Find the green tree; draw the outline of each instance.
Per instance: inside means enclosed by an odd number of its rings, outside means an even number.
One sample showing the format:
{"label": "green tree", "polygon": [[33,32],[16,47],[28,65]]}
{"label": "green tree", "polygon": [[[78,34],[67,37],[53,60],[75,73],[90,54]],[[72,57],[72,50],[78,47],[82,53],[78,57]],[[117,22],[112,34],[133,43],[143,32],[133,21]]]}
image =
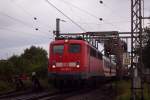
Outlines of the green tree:
{"label": "green tree", "polygon": [[145,43],[144,42],[145,46],[143,50],[143,57],[142,55],[143,62],[145,67],[150,68],[150,60],[149,62],[150,54],[150,28],[146,28],[145,30],[146,34]]}
{"label": "green tree", "polygon": [[32,46],[28,49],[25,49],[24,53],[21,55],[21,59],[24,59],[24,62],[26,62],[25,66],[24,66],[29,73],[33,72],[34,71],[38,72],[41,76],[43,76],[47,75],[46,72],[47,72],[48,60],[47,53],[44,49],[39,47]]}
{"label": "green tree", "polygon": [[14,74],[18,74],[22,73],[23,69],[24,70],[22,66],[23,65],[21,61],[21,58],[19,56],[15,55],[11,56],[8,60],[8,62],[12,63],[12,64],[14,71],[15,69]]}
{"label": "green tree", "polygon": [[40,75],[38,76],[44,77],[42,76],[47,76],[47,72],[48,60],[47,53],[44,49],[39,47],[31,46],[31,47],[24,50],[24,54],[23,52],[20,56],[14,55],[12,56],[7,60],[0,61],[0,78],[4,78],[7,79],[12,76],[17,75],[24,73],[27,74],[31,74],[32,72],[36,72]]}
{"label": "green tree", "polygon": [[0,80],[9,81],[12,77],[12,75],[14,72],[13,64],[12,63],[7,61],[8,60],[3,60],[1,61],[0,62]]}
{"label": "green tree", "polygon": [[11,88],[14,86],[9,84],[12,84],[12,79],[14,76],[15,75],[24,74],[22,73],[26,74],[31,75],[32,72],[37,72],[38,76],[42,78],[47,76],[47,69],[48,63],[47,63],[48,61],[47,52],[43,49],[39,47],[32,46],[28,49],[26,49],[25,48],[24,53],[23,53],[19,56],[15,55],[11,56],[8,60],[0,60],[0,91],[7,90],[9,86]]}

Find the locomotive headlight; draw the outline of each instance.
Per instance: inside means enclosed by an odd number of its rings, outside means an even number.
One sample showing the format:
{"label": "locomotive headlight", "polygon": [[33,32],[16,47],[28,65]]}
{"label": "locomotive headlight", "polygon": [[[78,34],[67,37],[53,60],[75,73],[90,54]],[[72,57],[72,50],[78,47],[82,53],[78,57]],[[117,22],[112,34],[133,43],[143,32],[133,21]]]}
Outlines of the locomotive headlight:
{"label": "locomotive headlight", "polygon": [[78,68],[81,66],[79,64],[75,66]]}
{"label": "locomotive headlight", "polygon": [[77,62],[76,65],[77,68],[81,67],[80,66],[79,62]]}
{"label": "locomotive headlight", "polygon": [[65,42],[66,44],[68,41],[68,39],[66,39]]}
{"label": "locomotive headlight", "polygon": [[56,68],[56,65],[52,65],[52,68]]}

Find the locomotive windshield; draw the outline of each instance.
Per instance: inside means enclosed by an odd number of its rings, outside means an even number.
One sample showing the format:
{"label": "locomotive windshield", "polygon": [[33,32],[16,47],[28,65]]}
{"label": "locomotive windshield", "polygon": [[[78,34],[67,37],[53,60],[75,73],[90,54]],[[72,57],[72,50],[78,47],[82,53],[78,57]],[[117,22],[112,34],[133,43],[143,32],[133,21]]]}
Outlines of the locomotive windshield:
{"label": "locomotive windshield", "polygon": [[69,52],[72,53],[79,53],[80,51],[80,45],[78,44],[70,44],[69,47]]}
{"label": "locomotive windshield", "polygon": [[54,45],[53,48],[53,53],[55,53],[62,54],[64,50],[64,45]]}

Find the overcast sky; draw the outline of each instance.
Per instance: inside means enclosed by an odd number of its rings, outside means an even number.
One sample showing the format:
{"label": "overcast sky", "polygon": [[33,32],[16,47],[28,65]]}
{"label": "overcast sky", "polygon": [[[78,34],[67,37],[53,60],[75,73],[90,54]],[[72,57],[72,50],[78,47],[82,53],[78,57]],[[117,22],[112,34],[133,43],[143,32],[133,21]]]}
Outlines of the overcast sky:
{"label": "overcast sky", "polygon": [[[53,34],[53,30],[55,30],[55,22],[56,18],[60,18],[66,21],[67,22],[61,22],[60,29],[61,27],[61,32],[84,32],[80,28],[75,25],[68,19],[60,13],[54,8],[44,0],[0,0],[0,59],[5,59],[9,57],[14,54],[18,54],[22,53],[24,49],[33,45],[39,46],[44,48],[44,49],[48,50],[49,45],[50,41],[54,38]],[[103,0],[103,4],[99,4],[99,0],[49,0],[49,1],[64,13],[81,26],[86,31],[130,31],[130,0]],[[145,15],[148,16],[150,15],[150,2],[149,0],[145,0]],[[103,18],[103,21],[99,21],[98,17],[99,18]],[[146,26],[149,21],[148,21],[145,22]],[[38,30],[35,29],[37,28]]]}

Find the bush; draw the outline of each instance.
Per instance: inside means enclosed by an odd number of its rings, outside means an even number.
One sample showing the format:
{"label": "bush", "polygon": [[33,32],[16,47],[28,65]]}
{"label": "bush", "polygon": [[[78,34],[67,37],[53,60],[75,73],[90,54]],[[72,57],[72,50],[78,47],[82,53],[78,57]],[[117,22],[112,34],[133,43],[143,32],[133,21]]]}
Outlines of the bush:
{"label": "bush", "polygon": [[0,82],[0,93],[10,91],[14,89],[14,86],[11,84],[7,82],[1,81]]}

